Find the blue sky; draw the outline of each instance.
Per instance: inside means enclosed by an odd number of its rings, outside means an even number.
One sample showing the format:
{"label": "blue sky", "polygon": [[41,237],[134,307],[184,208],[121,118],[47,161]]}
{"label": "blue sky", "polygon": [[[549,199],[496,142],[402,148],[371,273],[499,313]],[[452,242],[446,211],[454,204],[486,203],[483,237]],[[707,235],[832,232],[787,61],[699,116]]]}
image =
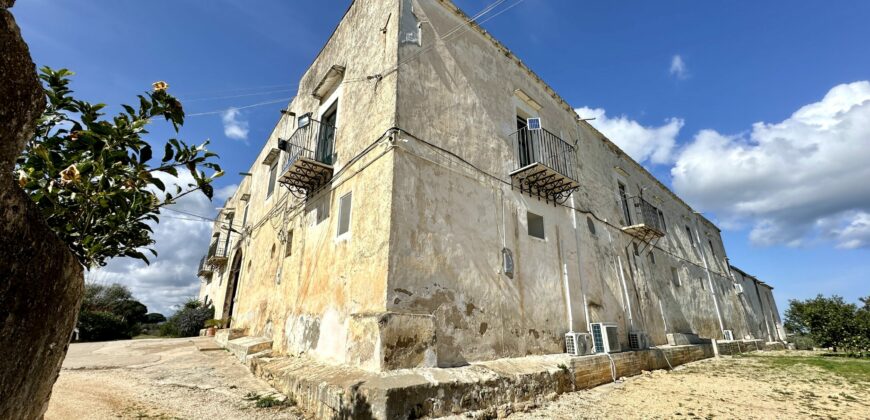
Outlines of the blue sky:
{"label": "blue sky", "polygon": [[[812,1],[754,2],[526,0],[483,24],[584,115],[599,117],[592,123],[721,227],[731,262],[774,286],[780,310],[785,310],[787,299],[837,293],[853,301],[870,294],[870,188],[867,184],[870,154],[870,83],[870,58],[865,41],[870,38],[870,2],[843,2],[831,8]],[[230,193],[238,172],[247,170],[279,116],[280,103],[225,112],[229,108],[291,98],[296,83],[347,8],[348,1],[313,2],[157,1],[152,2],[20,0],[13,10],[37,64],[69,68],[77,73],[72,86],[82,98],[114,105],[129,101],[156,80],[166,80],[189,114],[216,112],[188,118],[181,135],[190,142],[210,138],[228,175],[219,181],[220,194]],[[196,293],[199,285],[191,262],[206,249],[208,223],[166,217],[157,235],[160,258],[150,267],[121,260],[90,276],[93,281],[123,281],[154,310],[169,312],[169,307]],[[212,215],[219,204],[196,198],[180,206],[196,214]],[[457,0],[458,5],[472,15],[492,0]],[[158,142],[168,131],[155,126],[153,139]]]}

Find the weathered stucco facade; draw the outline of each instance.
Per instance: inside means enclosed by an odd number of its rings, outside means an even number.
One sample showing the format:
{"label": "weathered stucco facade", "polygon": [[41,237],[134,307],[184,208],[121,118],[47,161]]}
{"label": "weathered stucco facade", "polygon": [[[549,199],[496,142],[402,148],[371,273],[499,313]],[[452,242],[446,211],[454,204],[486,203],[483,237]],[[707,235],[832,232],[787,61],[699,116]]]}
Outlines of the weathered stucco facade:
{"label": "weathered stucco facade", "polygon": [[[227,201],[215,225],[215,241],[202,274],[201,298],[215,305],[217,317],[232,317],[232,327],[272,338],[275,353],[305,353],[322,360],[378,370],[420,366],[458,366],[471,361],[565,351],[565,332],[589,332],[590,323],[616,323],[623,349],[629,348],[628,332],[645,332],[653,345],[667,344],[667,334],[682,333],[723,340],[726,329],[736,338],[784,339],[770,286],[730,267],[718,228],[687,205],[604,136],[580,118],[568,104],[511,53],[481,29],[464,26],[468,18],[447,0],[356,0],[299,84],[299,89],[234,196]],[[518,188],[516,171],[529,163],[517,146],[528,147],[517,122],[539,117],[546,134],[562,149],[552,155],[562,174],[578,184],[575,191],[558,199]],[[286,163],[290,173],[300,160],[300,140],[314,126],[319,130],[311,155],[331,171],[315,188],[291,193],[281,182]],[[640,238],[625,227],[653,223],[661,236]],[[505,252],[511,256],[511,272],[505,272]],[[654,209],[655,223],[643,209]],[[324,138],[331,146],[322,154]],[[323,137],[324,126],[335,129]]]}

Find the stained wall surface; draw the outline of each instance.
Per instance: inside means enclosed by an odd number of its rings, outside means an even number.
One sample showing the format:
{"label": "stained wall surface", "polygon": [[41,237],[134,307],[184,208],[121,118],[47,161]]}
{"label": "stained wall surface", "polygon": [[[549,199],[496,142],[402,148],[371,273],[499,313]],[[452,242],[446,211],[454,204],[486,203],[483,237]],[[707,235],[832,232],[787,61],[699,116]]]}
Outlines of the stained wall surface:
{"label": "stained wall surface", "polygon": [[[238,190],[227,202],[214,231],[235,243],[225,265],[204,279],[200,298],[213,301],[219,316],[232,316],[233,327],[247,328],[249,334],[271,336],[276,353],[308,353],[320,359],[378,370],[420,366],[455,366],[493,358],[565,352],[564,333],[588,331],[590,322],[617,323],[622,347],[628,349],[628,332],[645,332],[653,345],[666,344],[669,332],[721,339],[727,329],[737,338],[784,339],[770,287],[730,267],[718,227],[696,212],[594,128],[580,119],[572,108],[511,52],[478,27],[461,31],[468,18],[445,0],[356,0],[300,83],[298,95],[287,107],[297,117],[310,112],[315,120],[337,100],[336,177],[321,191],[303,201],[279,187],[269,196],[270,154],[277,152],[279,169],[288,155],[276,150],[278,139],[290,136],[298,121],[285,113]],[[515,149],[517,120],[540,116],[544,128],[569,144],[579,189],[559,204],[518,190],[509,175],[520,166]],[[624,206],[617,187],[622,184],[629,200],[642,198],[661,210],[665,236],[655,241],[640,241],[622,229],[643,220],[637,206]],[[338,201],[352,192],[351,234],[336,237]],[[529,221],[543,217],[543,238],[531,236]],[[504,253],[512,255],[512,272],[505,272]],[[344,71],[334,88],[322,88],[334,81],[337,68]]]}

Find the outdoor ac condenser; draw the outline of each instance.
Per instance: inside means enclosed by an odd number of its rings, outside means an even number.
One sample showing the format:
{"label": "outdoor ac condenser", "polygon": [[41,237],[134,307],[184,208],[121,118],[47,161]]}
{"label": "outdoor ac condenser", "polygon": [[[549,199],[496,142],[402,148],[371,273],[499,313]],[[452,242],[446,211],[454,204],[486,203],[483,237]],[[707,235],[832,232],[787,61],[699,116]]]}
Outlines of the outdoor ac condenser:
{"label": "outdoor ac condenser", "polygon": [[570,332],[565,334],[566,350],[567,353],[575,356],[582,356],[592,353],[592,339],[590,334],[586,333],[578,333]]}
{"label": "outdoor ac condenser", "polygon": [[591,323],[591,332],[594,350],[595,353],[607,353],[620,352],[621,350],[618,333],[618,325],[611,323]]}
{"label": "outdoor ac condenser", "polygon": [[629,332],[629,347],[633,350],[643,350],[649,348],[648,335],[644,332]]}
{"label": "outdoor ac condenser", "polygon": [[723,331],[724,339],[727,341],[732,341],[734,340],[733,331],[731,330],[725,330]]}

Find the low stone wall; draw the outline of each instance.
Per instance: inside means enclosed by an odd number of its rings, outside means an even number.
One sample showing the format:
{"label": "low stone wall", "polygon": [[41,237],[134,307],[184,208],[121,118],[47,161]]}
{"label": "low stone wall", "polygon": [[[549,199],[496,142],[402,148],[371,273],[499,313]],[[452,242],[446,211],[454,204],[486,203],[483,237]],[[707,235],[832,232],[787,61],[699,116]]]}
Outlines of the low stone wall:
{"label": "low stone wall", "polygon": [[[304,357],[252,359],[249,363],[254,373],[270,382],[279,391],[293,397],[300,407],[316,418],[358,418],[401,419],[428,416],[436,417],[500,406],[542,401],[547,396],[586,389],[611,382],[616,378],[636,375],[644,371],[673,367],[714,356],[712,343],[654,348],[647,350],[575,357],[564,354],[493,360],[456,368],[430,368],[408,369],[379,373],[343,366],[331,366],[318,363]],[[756,351],[755,342],[728,342],[719,349],[727,348],[732,355],[742,351]],[[764,343],[759,343],[758,349],[762,349]]]}

